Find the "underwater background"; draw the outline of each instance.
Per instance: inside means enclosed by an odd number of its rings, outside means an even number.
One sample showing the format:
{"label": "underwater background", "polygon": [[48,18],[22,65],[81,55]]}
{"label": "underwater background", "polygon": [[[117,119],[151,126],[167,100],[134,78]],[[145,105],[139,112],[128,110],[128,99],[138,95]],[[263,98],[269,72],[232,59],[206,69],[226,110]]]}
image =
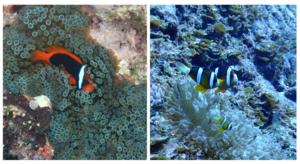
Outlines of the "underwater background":
{"label": "underwater background", "polygon": [[[4,94],[3,121],[4,132],[3,159],[146,159],[147,152],[146,145],[147,114],[146,107],[146,6],[68,6],[54,5],[40,6],[8,5],[4,6],[3,71]],[[47,51],[48,46],[59,46],[79,57],[87,66],[87,70],[94,88],[93,92],[87,92],[70,85],[68,79],[70,75],[61,67],[32,61],[33,54],[36,50]]]}
{"label": "underwater background", "polygon": [[[150,146],[151,154],[150,159],[269,159],[296,159],[296,25],[296,6],[292,5],[231,5],[151,5],[150,10],[150,38],[151,54],[150,65],[151,69],[150,92],[151,118],[150,122],[151,140]],[[215,93],[212,89],[203,94],[193,89],[196,83],[189,77],[179,72],[176,68],[178,61],[188,66],[199,66],[212,70],[217,67],[228,65],[234,65],[239,80],[237,85],[227,90],[223,93]],[[216,117],[223,118],[222,122],[230,123],[231,128],[225,128],[221,130]]]}

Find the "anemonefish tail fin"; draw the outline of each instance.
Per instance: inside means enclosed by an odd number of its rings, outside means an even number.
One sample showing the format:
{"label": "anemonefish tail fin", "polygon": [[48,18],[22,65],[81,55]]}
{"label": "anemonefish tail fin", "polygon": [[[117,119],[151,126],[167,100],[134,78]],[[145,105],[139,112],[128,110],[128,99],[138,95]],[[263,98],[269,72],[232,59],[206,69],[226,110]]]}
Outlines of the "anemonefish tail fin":
{"label": "anemonefish tail fin", "polygon": [[43,62],[47,64],[50,64],[49,58],[50,59],[52,55],[39,50],[37,50],[33,52],[33,54],[32,61],[35,62]]}
{"label": "anemonefish tail fin", "polygon": [[181,63],[178,63],[177,66],[177,70],[181,72],[181,73],[188,74],[190,72],[190,68],[185,65]]}
{"label": "anemonefish tail fin", "polygon": [[205,88],[201,85],[199,84],[195,86],[195,90],[201,92],[202,94],[206,92],[208,89]]}

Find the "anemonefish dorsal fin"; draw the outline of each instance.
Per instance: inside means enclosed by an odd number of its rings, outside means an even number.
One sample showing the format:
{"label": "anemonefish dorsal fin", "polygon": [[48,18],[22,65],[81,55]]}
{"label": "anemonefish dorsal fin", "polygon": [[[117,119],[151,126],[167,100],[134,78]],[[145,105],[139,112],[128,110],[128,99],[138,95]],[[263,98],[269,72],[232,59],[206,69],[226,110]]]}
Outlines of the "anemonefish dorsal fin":
{"label": "anemonefish dorsal fin", "polygon": [[47,64],[50,64],[50,59],[52,56],[52,54],[49,54],[39,50],[37,50],[33,52],[33,54],[32,61],[35,62],[43,62]]}
{"label": "anemonefish dorsal fin", "polygon": [[76,61],[77,62],[81,64],[83,63],[81,59],[77,56],[70,52],[64,48],[59,46],[51,45],[53,46],[49,46],[48,49],[48,53],[53,54],[64,54],[70,57]]}
{"label": "anemonefish dorsal fin", "polygon": [[195,90],[201,92],[201,93],[205,93],[208,89],[207,89],[201,85],[199,84],[195,86]]}
{"label": "anemonefish dorsal fin", "polygon": [[79,75],[78,82],[78,88],[81,89],[84,79],[84,77],[86,65],[83,65],[80,69],[79,73],[78,77]]}

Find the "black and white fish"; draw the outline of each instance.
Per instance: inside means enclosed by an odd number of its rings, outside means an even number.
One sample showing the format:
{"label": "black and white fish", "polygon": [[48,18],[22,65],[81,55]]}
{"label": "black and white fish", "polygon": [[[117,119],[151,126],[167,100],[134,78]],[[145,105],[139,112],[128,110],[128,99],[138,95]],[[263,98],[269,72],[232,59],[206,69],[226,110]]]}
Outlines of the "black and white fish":
{"label": "black and white fish", "polygon": [[207,90],[215,88],[219,86],[219,82],[215,73],[208,70],[204,68],[197,66],[193,66],[190,68],[181,63],[179,65],[178,63],[177,69],[181,72],[190,76],[197,84],[195,87],[195,90],[202,92],[200,93],[205,93]]}

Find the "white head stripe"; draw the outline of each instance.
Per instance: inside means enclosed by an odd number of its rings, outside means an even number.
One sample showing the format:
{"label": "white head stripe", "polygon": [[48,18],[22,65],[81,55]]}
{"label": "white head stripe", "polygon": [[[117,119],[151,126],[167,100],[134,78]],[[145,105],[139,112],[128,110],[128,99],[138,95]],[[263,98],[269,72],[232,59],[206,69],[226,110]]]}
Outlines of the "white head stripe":
{"label": "white head stripe", "polygon": [[210,85],[210,88],[213,88],[214,76],[215,76],[214,72],[211,72],[210,81],[209,85],[210,83],[209,87]]}
{"label": "white head stripe", "polygon": [[199,85],[201,81],[201,78],[203,70],[201,67],[199,67],[197,73],[196,81]]}
{"label": "white head stripe", "polygon": [[226,77],[226,84],[229,89],[230,86],[230,76],[232,68],[230,66],[227,70]]}
{"label": "white head stripe", "polygon": [[83,83],[84,75],[85,72],[84,72],[86,65],[83,65],[80,70],[79,72],[79,76],[78,80],[79,78],[78,84],[78,88],[81,89]]}
{"label": "white head stripe", "polygon": [[218,73],[219,67],[215,68],[215,71],[214,72],[217,77]]}

